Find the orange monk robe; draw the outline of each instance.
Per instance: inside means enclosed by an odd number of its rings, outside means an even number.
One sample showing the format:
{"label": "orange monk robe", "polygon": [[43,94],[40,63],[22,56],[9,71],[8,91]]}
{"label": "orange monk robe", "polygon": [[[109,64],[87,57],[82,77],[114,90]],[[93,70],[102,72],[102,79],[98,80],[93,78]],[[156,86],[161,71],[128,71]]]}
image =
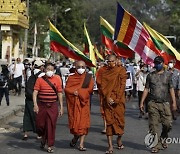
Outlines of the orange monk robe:
{"label": "orange monk robe", "polygon": [[96,81],[98,89],[98,91],[100,102],[100,110],[103,120],[104,118],[104,112],[102,104],[103,98],[101,88],[102,75],[104,71],[105,72],[107,70],[107,66],[102,66],[104,67],[100,67],[97,71],[96,74]]}
{"label": "orange monk robe", "polygon": [[[85,73],[81,75],[80,75],[77,73],[74,74],[69,76],[67,81],[66,84],[65,91],[67,106],[68,112],[68,116],[70,132],[75,135],[87,135],[88,131],[88,129],[90,126],[90,94],[93,92],[94,82],[92,77],[88,88],[81,88],[85,78]],[[78,93],[78,96],[75,96],[74,93],[77,89]]]}
{"label": "orange monk robe", "polygon": [[[102,74],[102,77],[101,88],[104,100],[103,101],[103,107],[105,114],[105,118],[107,123],[107,127],[106,134],[110,136],[115,135],[123,135],[124,133],[124,128],[125,122],[124,118],[125,114],[125,90],[126,80],[127,76],[125,68],[121,66],[116,66],[113,68],[109,69]],[[113,99],[115,103],[111,106],[108,101],[109,97]]]}

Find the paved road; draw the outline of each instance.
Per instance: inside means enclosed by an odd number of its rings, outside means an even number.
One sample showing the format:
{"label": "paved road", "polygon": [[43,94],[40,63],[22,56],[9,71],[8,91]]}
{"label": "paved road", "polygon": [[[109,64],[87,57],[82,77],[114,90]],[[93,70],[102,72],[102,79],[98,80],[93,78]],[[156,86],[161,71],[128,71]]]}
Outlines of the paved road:
{"label": "paved road", "polygon": [[[21,141],[22,135],[22,130],[19,128],[22,128],[22,120],[23,112],[19,112],[15,117],[10,119],[5,126],[7,133],[2,128],[0,131],[0,154],[22,154],[26,153],[31,154],[42,154],[47,152],[40,150],[39,145],[40,145],[39,141],[34,138],[36,137],[33,133],[28,141]],[[148,150],[144,144],[144,138],[148,130],[148,121],[144,119],[138,119],[137,100],[135,99],[126,104],[126,121],[125,134],[123,137],[123,142],[125,146],[125,149],[120,151],[121,150],[114,149],[115,154],[119,153],[126,154],[143,154],[150,153],[149,148]],[[103,128],[103,125],[100,113],[99,112],[99,103],[96,95],[94,95],[92,100],[91,121],[91,127],[88,135],[86,138],[85,146],[87,147],[87,151],[83,154],[103,154],[107,149],[107,143],[106,136],[100,133]],[[77,154],[81,153],[75,148],[70,148],[69,143],[73,136],[69,132],[67,122],[67,114],[66,110],[64,116],[58,120],[57,126],[55,148],[55,153],[68,154]],[[159,153],[168,154],[172,153],[175,154],[179,154],[180,144],[171,144],[168,149],[167,149]],[[173,125],[173,129],[171,133],[170,132],[170,137],[176,137],[180,138],[180,132],[179,134],[180,126],[180,117]],[[116,143],[116,139],[114,136],[114,144]]]}

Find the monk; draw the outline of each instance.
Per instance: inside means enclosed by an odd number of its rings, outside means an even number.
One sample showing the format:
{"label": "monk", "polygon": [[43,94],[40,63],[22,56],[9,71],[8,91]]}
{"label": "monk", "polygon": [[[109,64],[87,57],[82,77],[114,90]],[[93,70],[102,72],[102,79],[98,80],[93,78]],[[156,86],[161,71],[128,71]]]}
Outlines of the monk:
{"label": "monk", "polygon": [[102,104],[103,96],[102,95],[101,84],[102,76],[103,72],[107,70],[107,65],[105,64],[99,68],[96,73],[96,81],[98,89],[99,98],[100,102],[100,110],[103,120],[104,124],[104,128],[101,132],[102,134],[106,134],[106,122],[104,114],[104,112]]}
{"label": "monk", "polygon": [[86,67],[84,62],[82,61],[77,61],[75,64],[76,69],[75,73],[70,74],[70,75],[67,80],[65,90],[66,99],[67,103],[68,117],[69,123],[70,133],[74,135],[74,136],[70,144],[71,148],[75,146],[79,138],[80,138],[80,143],[78,149],[78,150],[82,151],[86,151],[86,149],[84,146],[84,141],[85,137],[88,133],[88,130],[90,126],[90,95],[93,91],[94,82],[91,75],[87,73],[86,72]]}
{"label": "monk", "polygon": [[108,143],[109,146],[108,151],[106,151],[107,154],[109,153],[113,153],[113,149],[112,140],[113,135],[118,135],[117,140],[118,149],[123,149],[124,147],[122,143],[121,138],[124,133],[124,128],[125,122],[124,118],[125,114],[125,88],[127,75],[125,69],[121,65],[117,66],[117,59],[115,55],[110,55],[108,58],[108,67],[106,71],[102,74],[101,88],[103,97],[103,107],[105,115],[105,119],[107,124],[106,135],[107,135]]}
{"label": "monk", "polygon": [[[63,108],[62,87],[62,82],[59,75],[55,75],[54,72],[54,65],[51,63],[47,63],[45,66],[45,71],[46,75],[37,79],[34,88],[33,97],[34,107],[34,111],[36,114],[36,124],[37,132],[39,136],[42,136],[41,146],[39,146],[43,149],[45,148],[46,143],[48,146],[47,152],[50,153],[54,152],[53,147],[55,140],[55,136],[56,124],[58,116],[62,116],[63,114]],[[58,109],[59,108],[59,112],[58,114]],[[58,103],[59,103],[59,107],[58,107]]]}

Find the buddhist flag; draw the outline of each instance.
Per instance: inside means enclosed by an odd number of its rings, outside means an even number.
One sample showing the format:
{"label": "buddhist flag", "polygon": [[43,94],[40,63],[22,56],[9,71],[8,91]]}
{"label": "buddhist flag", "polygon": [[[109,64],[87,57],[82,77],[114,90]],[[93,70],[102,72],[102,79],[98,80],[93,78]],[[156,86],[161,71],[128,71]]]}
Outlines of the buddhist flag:
{"label": "buddhist flag", "polygon": [[117,5],[117,9],[116,24],[114,36],[114,40],[116,40],[125,44],[126,45],[132,50],[140,55],[140,56],[146,64],[148,64],[153,65],[153,61],[156,56],[159,55],[160,55],[159,50],[157,50],[150,36],[146,30],[140,22],[133,16],[128,12],[118,3]]}
{"label": "buddhist flag", "polygon": [[126,45],[120,42],[118,42],[114,43],[113,36],[114,33],[114,29],[104,18],[100,17],[100,24],[101,36],[102,42],[106,47],[109,50],[115,52],[117,56],[120,56],[126,58],[132,58],[134,56],[134,52],[127,47]]}
{"label": "buddhist flag", "polygon": [[86,56],[77,48],[67,40],[63,37],[63,36],[49,20],[50,29],[50,33],[49,31],[50,37],[50,46],[51,50],[55,52],[59,52],[63,54],[65,56],[69,58],[71,58],[77,60],[81,60],[85,62],[88,66],[95,67],[92,63],[92,61]]}
{"label": "buddhist flag", "polygon": [[[89,50],[89,55],[90,59],[95,67],[96,65],[96,59],[94,49],[94,47],[91,42],[90,38],[88,34],[88,31],[87,31],[85,23],[84,24],[84,34],[86,39],[84,39],[88,41],[86,42],[85,43],[86,48]],[[94,75],[96,71],[96,68],[91,68],[93,73]]]}
{"label": "buddhist flag", "polygon": [[157,48],[158,49],[160,50],[162,55],[165,60],[166,64],[171,60],[176,60],[176,64],[175,67],[179,69],[180,69],[180,53],[174,48],[169,40],[164,36],[158,32],[153,29],[145,23],[144,24],[143,22],[144,26],[149,33],[153,41]]}

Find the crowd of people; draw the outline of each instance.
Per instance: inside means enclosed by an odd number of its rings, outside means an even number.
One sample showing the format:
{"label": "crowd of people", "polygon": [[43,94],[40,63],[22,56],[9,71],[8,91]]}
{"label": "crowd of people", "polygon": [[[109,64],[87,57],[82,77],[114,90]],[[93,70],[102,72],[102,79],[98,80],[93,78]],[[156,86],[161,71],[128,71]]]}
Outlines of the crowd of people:
{"label": "crowd of people", "polygon": [[[177,112],[180,112],[179,104],[180,90],[180,74],[179,70],[175,68],[175,61],[170,61],[167,67],[165,66],[163,58],[159,56],[154,59],[154,67],[147,65],[140,60],[137,64],[134,62],[127,60],[124,61],[121,57],[117,57],[114,55],[108,55],[104,62],[99,62],[97,65],[97,72],[93,75],[90,68],[86,66],[85,62],[81,61],[76,61],[70,65],[67,65],[66,61],[62,62],[57,61],[56,63],[46,62],[38,60],[32,62],[26,61],[22,63],[20,58],[13,60],[10,66],[3,65],[0,77],[0,104],[4,95],[5,95],[7,105],[10,106],[9,90],[13,90],[14,94],[20,96],[22,89],[22,83],[25,82],[25,107],[23,121],[23,131],[24,133],[23,140],[28,140],[29,132],[32,131],[37,134],[37,139],[41,139],[41,143],[40,147],[47,150],[48,154],[54,152],[53,148],[55,140],[55,134],[57,118],[62,116],[64,112],[63,101],[63,92],[66,100],[68,115],[68,121],[70,133],[74,135],[70,143],[70,147],[75,147],[79,139],[79,142],[78,151],[86,151],[84,141],[90,127],[90,118],[91,98],[94,90],[98,90],[100,110],[104,124],[104,128],[101,132],[107,135],[108,149],[105,153],[113,153],[113,148],[112,141],[113,135],[117,135],[117,146],[120,151],[125,147],[121,140],[124,133],[125,121],[125,103],[132,98],[138,98],[139,114],[139,118],[142,118],[145,114],[145,118],[149,120],[149,132],[158,136],[158,144],[152,148],[152,153],[157,153],[161,149],[167,148],[167,144],[162,142],[167,136],[172,127],[172,120],[176,120],[177,116]],[[130,76],[131,84],[130,89],[127,88],[127,82]],[[162,123],[162,133],[159,135],[159,123]]]}

